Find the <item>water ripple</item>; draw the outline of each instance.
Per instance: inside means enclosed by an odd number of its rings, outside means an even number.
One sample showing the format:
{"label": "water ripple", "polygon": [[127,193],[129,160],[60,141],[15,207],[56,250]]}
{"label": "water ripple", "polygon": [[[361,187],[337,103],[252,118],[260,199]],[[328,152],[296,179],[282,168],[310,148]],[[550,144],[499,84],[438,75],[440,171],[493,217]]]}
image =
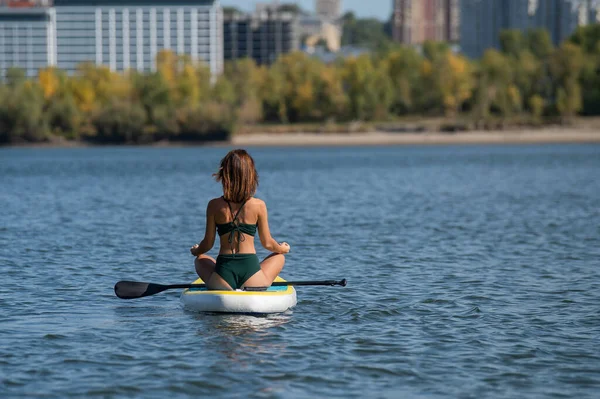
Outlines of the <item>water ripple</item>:
{"label": "water ripple", "polygon": [[109,397],[114,398],[214,397],[475,398],[595,398],[600,390],[600,224],[600,146],[503,146],[280,149],[252,149],[262,179],[257,195],[268,202],[273,236],[293,244],[284,273],[289,280],[348,278],[348,287],[298,287],[298,306],[283,314],[263,317],[199,314],[181,309],[177,290],[134,301],[121,301],[113,295],[114,282],[126,279],[164,283],[190,282],[195,277],[188,246],[202,239],[205,201],[220,194],[218,185],[210,178],[225,150],[205,148],[0,149],[0,204],[0,272],[4,278],[0,291],[0,393],[2,397],[79,398]]}

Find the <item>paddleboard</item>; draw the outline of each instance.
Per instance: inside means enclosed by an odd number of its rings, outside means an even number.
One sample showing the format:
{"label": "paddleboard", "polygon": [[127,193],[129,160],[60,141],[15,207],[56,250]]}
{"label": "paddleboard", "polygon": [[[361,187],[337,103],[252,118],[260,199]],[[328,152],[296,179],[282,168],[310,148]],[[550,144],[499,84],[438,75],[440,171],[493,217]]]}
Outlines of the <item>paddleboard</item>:
{"label": "paddleboard", "polygon": [[[279,286],[275,287],[270,287],[265,291],[245,291],[241,290],[231,291],[224,291],[208,290],[205,288],[197,288],[185,289],[181,295],[180,300],[185,309],[201,312],[260,314],[279,313],[283,312],[295,306],[297,302],[296,291],[293,286]],[[204,284],[203,279],[198,279],[192,284]],[[286,282],[283,278],[277,277],[274,282]]]}

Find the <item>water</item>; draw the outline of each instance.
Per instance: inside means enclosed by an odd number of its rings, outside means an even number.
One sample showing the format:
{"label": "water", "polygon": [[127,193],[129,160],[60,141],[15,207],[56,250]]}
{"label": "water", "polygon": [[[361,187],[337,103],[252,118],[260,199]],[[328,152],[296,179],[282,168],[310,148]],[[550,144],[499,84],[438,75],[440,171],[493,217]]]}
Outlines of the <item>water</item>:
{"label": "water", "polygon": [[282,277],[295,280],[348,278],[348,287],[298,287],[298,306],[288,313],[266,317],[203,315],[182,310],[176,290],[129,302],[117,298],[112,291],[116,281],[127,279],[171,284],[191,282],[195,278],[189,247],[203,238],[205,202],[221,193],[211,176],[227,148],[180,148],[0,149],[0,396],[13,398],[240,397],[515,398],[599,397],[600,389],[600,146],[567,145],[563,146],[464,146],[430,147],[252,149],[262,181],[257,196],[267,202],[273,236],[292,245]]}

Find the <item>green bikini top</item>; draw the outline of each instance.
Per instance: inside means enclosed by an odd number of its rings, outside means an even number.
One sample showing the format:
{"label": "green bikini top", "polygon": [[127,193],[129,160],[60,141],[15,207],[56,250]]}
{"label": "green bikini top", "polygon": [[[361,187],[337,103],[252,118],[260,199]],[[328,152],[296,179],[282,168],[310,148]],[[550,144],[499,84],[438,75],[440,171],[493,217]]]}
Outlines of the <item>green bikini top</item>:
{"label": "green bikini top", "polygon": [[233,243],[234,238],[237,231],[238,233],[238,238],[240,242],[244,242],[245,238],[241,233],[246,234],[251,236],[255,236],[257,229],[257,224],[253,224],[239,223],[237,219],[241,212],[246,202],[242,203],[240,208],[235,215],[228,200],[223,199],[226,201],[233,216],[233,221],[228,223],[216,225],[218,235],[221,236],[229,234],[228,240],[230,244]]}

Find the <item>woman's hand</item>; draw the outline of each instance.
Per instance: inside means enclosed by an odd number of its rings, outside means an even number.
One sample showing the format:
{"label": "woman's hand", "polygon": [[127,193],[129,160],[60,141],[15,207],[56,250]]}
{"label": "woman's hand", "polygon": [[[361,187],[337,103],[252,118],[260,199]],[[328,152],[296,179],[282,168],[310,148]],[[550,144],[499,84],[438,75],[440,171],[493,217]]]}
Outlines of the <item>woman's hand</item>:
{"label": "woman's hand", "polygon": [[197,244],[194,245],[194,246],[190,248],[190,251],[193,256],[197,256],[201,255],[201,253],[199,249],[199,245]]}
{"label": "woman's hand", "polygon": [[286,242],[284,242],[280,244],[279,243],[281,252],[279,253],[285,254],[289,253],[291,248],[290,249],[290,245]]}

